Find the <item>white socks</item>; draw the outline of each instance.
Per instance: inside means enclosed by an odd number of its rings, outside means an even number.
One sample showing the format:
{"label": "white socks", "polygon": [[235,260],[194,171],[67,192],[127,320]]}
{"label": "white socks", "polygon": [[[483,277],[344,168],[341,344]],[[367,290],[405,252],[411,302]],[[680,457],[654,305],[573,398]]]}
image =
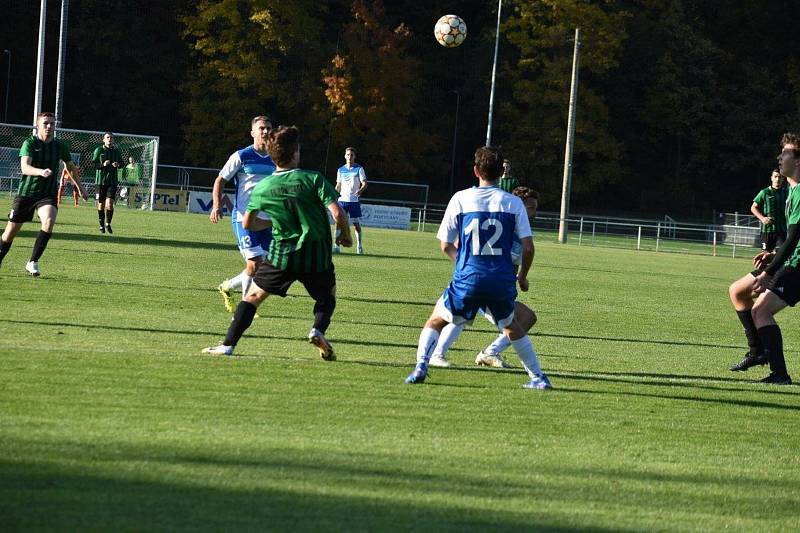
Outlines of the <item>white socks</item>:
{"label": "white socks", "polygon": [[528,335],[525,335],[524,337],[510,342],[514,348],[522,363],[528,373],[532,378],[541,374],[542,373],[535,349]]}
{"label": "white socks", "polygon": [[247,276],[244,272],[238,276],[242,278],[242,284],[241,282],[242,289],[241,296],[243,301],[247,294],[252,283],[253,279],[251,276]]}
{"label": "white socks", "polygon": [[242,271],[241,273],[234,277],[228,280],[228,285],[230,289],[241,289],[243,282],[243,278],[247,277],[245,271]]}
{"label": "white socks", "polygon": [[500,333],[496,339],[486,348],[483,350],[485,354],[486,353],[498,354],[505,350],[512,344],[510,340],[504,333]]}
{"label": "white socks", "polygon": [[417,364],[428,364],[434,348],[440,335],[440,333],[434,329],[426,327],[424,327],[420,335],[417,352]]}
{"label": "white socks", "polygon": [[457,325],[450,323],[445,326],[441,332],[437,343],[433,351],[433,355],[443,357],[446,353],[451,345],[459,336],[463,329],[465,324]]}

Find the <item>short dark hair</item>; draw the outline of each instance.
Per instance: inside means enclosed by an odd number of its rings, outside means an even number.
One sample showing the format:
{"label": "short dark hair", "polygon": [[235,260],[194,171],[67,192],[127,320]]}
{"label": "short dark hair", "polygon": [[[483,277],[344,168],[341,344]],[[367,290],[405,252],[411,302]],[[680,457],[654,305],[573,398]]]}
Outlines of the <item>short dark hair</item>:
{"label": "short dark hair", "polygon": [[528,198],[532,198],[538,201],[539,197],[539,193],[535,190],[525,186],[519,186],[513,189],[513,195],[517,196],[524,200]]}
{"label": "short dark hair", "polygon": [[476,149],[474,157],[474,165],[482,178],[487,181],[496,181],[503,173],[503,156],[499,147],[487,146]]}
{"label": "short dark hair", "polygon": [[792,132],[788,132],[783,134],[780,144],[782,148],[785,144],[792,144],[795,146],[794,153],[794,157],[800,157],[800,136]]}
{"label": "short dark hair", "polygon": [[297,127],[293,126],[279,126],[270,131],[267,143],[267,150],[274,163],[282,167],[291,163],[293,157],[299,145],[299,131]]}
{"label": "short dark hair", "polygon": [[55,118],[55,114],[54,113],[49,111],[44,111],[46,112],[40,112],[37,116],[37,120],[36,118],[37,124],[39,119],[46,117],[50,117]]}

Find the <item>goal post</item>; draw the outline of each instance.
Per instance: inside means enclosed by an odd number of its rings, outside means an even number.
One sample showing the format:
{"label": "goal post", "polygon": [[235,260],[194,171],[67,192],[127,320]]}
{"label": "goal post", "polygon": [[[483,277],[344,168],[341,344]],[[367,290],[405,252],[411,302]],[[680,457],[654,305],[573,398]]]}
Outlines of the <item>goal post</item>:
{"label": "goal post", "polygon": [[[128,187],[134,194],[128,194],[129,199],[138,196],[142,201],[135,203],[129,200],[125,205],[138,207],[144,204],[152,210],[158,161],[159,137],[137,134],[113,132],[116,145],[122,153],[126,165],[131,155],[140,166],[136,172],[127,172],[119,171],[119,188]],[[24,125],[0,123],[0,192],[14,193],[21,178],[20,159],[19,152],[24,141],[33,134],[34,127]],[[91,159],[94,150],[101,145],[104,131],[96,131],[58,128],[55,133],[55,137],[67,143],[73,162],[79,167],[81,175],[80,180],[89,195],[95,194],[95,169]],[[63,163],[56,174],[60,176],[63,169]]]}

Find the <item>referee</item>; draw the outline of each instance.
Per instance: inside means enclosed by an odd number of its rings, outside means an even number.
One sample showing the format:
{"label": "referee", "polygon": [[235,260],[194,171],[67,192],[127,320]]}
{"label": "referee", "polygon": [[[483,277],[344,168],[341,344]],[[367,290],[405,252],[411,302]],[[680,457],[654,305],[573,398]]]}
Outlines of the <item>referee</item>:
{"label": "referee", "polygon": [[[59,182],[59,165],[62,160],[67,170],[74,179],[78,176],[77,169],[71,159],[68,147],[63,141],[54,138],[55,118],[52,112],[43,112],[38,115],[36,133],[23,142],[20,152],[20,160],[22,177],[8,217],[8,222],[0,240],[0,264],[11,247],[13,240],[24,224],[33,220],[35,212],[41,221],[41,228],[36,238],[30,259],[25,268],[28,273],[35,277],[40,275],[38,263],[51,237],[57,214],[57,193]],[[88,195],[78,179],[72,180],[78,185],[82,197],[86,200]]]}

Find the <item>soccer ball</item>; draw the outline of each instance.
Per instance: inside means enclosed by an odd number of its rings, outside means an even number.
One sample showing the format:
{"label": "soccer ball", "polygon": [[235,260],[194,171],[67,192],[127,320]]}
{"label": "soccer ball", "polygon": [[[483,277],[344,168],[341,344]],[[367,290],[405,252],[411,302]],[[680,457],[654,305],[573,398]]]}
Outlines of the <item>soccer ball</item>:
{"label": "soccer ball", "polygon": [[450,48],[459,46],[466,39],[467,33],[467,28],[465,23],[459,16],[450,14],[442,16],[437,22],[434,29],[434,34],[437,41],[443,46]]}

